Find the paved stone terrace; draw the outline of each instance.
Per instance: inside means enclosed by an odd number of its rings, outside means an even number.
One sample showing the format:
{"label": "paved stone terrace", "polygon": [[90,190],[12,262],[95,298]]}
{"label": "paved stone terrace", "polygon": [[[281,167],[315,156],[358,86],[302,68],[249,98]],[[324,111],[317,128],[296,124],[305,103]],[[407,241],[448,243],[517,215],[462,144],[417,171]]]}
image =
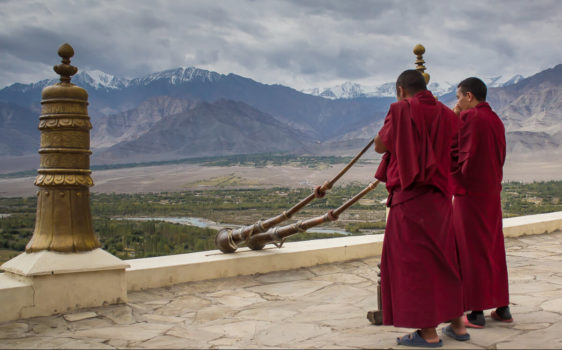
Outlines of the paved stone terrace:
{"label": "paved stone terrace", "polygon": [[[378,259],[374,258],[267,274],[182,284],[177,286],[130,293],[128,304],[83,310],[77,313],[15,321],[0,324],[0,348],[281,348],[396,348],[395,338],[412,330],[370,325],[365,316],[367,311],[376,307],[376,266]],[[472,341],[463,343],[444,337],[444,348],[562,348],[562,232],[507,239],[512,310],[515,320],[514,324],[504,324],[491,320],[487,311],[487,328],[480,330],[471,330]]]}

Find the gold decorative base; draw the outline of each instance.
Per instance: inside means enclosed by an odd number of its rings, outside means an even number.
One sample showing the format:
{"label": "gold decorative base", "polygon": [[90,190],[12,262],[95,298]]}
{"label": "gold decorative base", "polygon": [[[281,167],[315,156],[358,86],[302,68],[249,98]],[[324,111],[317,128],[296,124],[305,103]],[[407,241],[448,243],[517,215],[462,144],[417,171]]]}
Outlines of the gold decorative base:
{"label": "gold decorative base", "polygon": [[58,187],[54,188],[41,188],[38,192],[37,214],[34,233],[32,238],[26,247],[26,253],[48,250],[60,252],[72,252],[87,251],[99,248],[100,244],[93,231],[90,207],[88,186],[83,189]]}

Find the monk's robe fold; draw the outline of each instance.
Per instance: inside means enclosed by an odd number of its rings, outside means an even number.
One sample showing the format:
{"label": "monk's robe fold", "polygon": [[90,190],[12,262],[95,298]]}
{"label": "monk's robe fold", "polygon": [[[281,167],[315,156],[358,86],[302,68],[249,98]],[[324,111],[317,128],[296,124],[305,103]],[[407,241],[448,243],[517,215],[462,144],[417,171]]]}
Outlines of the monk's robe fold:
{"label": "monk's robe fold", "polygon": [[459,155],[457,163],[453,165],[452,170],[454,200],[453,205],[453,221],[459,247],[460,264],[463,281],[465,310],[482,310],[509,305],[508,280],[502,223],[502,215],[500,194],[506,151],[505,130],[502,122],[485,101],[475,107],[461,113],[461,123],[454,153]]}
{"label": "monk's robe fold", "polygon": [[462,314],[462,285],[459,273],[456,241],[452,229],[452,209],[449,179],[451,143],[458,129],[458,119],[452,111],[436,100],[429,91],[423,91],[410,98],[392,104],[378,135],[388,150],[374,176],[385,183],[390,196],[387,205],[391,207],[385,232],[381,262],[381,291],[384,324],[412,328],[430,328]]}

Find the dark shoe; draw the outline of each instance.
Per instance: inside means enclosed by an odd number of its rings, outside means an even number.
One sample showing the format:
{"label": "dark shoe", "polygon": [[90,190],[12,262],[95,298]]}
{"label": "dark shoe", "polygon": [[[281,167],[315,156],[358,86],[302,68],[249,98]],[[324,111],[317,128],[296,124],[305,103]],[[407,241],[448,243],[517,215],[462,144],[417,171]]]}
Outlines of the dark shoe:
{"label": "dark shoe", "polygon": [[470,336],[468,333],[464,334],[459,334],[455,333],[451,325],[448,326],[443,328],[442,329],[443,334],[444,334],[458,341],[465,341],[470,340]]}
{"label": "dark shoe", "polygon": [[465,315],[463,316],[463,320],[465,327],[470,328],[475,328],[479,329],[484,328],[485,324],[485,319],[483,314],[478,314],[474,315],[472,314],[468,314],[470,315]]}
{"label": "dark shoe", "polygon": [[500,307],[495,310],[491,312],[491,318],[498,321],[503,322],[509,323],[513,322],[513,319],[508,306],[504,306],[506,307]]}
{"label": "dark shoe", "polygon": [[414,332],[406,335],[401,338],[396,339],[398,345],[401,345],[411,347],[422,347],[433,348],[442,347],[443,343],[441,339],[435,343],[429,343],[419,334],[419,330]]}
{"label": "dark shoe", "polygon": [[371,310],[373,311],[368,311],[367,316],[367,318],[372,324],[377,325],[381,325],[383,324],[382,311],[378,310]]}

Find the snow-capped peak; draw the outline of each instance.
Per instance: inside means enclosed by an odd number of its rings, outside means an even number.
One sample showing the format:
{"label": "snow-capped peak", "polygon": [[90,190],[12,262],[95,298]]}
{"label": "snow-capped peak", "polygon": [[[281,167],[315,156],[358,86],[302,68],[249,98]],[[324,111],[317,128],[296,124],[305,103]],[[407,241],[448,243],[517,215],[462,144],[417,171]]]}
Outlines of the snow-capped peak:
{"label": "snow-capped peak", "polygon": [[146,85],[157,80],[166,80],[173,84],[177,84],[194,80],[205,82],[213,82],[218,80],[225,76],[218,73],[192,67],[180,67],[176,68],[154,73],[138,78],[132,80],[130,85]]}
{"label": "snow-capped peak", "polygon": [[516,84],[522,80],[525,79],[522,75],[518,74],[517,74],[503,84],[503,86],[507,86]]}
{"label": "snow-capped peak", "polygon": [[[114,89],[122,88],[127,86],[129,81],[123,78],[119,78],[98,70],[94,70],[90,71],[80,71],[70,79],[72,83],[79,86],[88,88],[92,87],[95,89],[103,88]],[[45,79],[35,83],[23,85],[22,91],[24,92],[30,89],[41,88],[61,82],[59,78],[52,78],[50,79]]]}
{"label": "snow-capped peak", "polygon": [[328,91],[331,91],[333,96],[337,98],[350,98],[361,97],[364,93],[364,89],[359,84],[350,82],[344,82],[343,84],[336,86]]}
{"label": "snow-capped peak", "polygon": [[[322,97],[330,99],[346,99],[362,97],[396,97],[395,82],[389,82],[381,84],[377,86],[366,86],[348,81],[330,88],[315,88],[302,90],[303,93]],[[525,78],[520,75],[516,75],[508,79],[506,79],[501,76],[482,78],[488,87],[501,87],[515,84]],[[448,82],[430,82],[428,88],[434,95],[439,96],[455,91],[458,83],[452,83]]]}
{"label": "snow-capped peak", "polygon": [[128,80],[123,78],[119,78],[107,73],[103,72],[99,70],[93,70],[87,71],[80,72],[73,78],[72,82],[78,85],[85,85],[93,87],[97,89],[101,88],[116,89],[122,88],[127,86],[129,82]]}
{"label": "snow-capped peak", "polygon": [[430,82],[427,87],[434,95],[439,96],[455,91],[456,89],[457,84],[456,84],[449,82],[441,82],[443,83],[435,82]]}
{"label": "snow-capped peak", "polygon": [[[180,67],[150,74],[138,78],[130,79],[123,78],[112,75],[99,70],[80,71],[72,78],[71,82],[76,85],[86,88],[103,89],[121,89],[126,87],[145,86],[154,81],[163,80],[171,84],[178,84],[191,81],[204,82],[214,82],[226,76],[212,71],[195,68],[197,67]],[[23,92],[34,89],[41,89],[47,86],[55,84],[61,81],[57,78],[51,78],[28,84],[23,84],[17,83],[5,88],[16,89]]]}
{"label": "snow-capped peak", "polygon": [[488,88],[493,87],[502,87],[511,85],[515,84],[524,79],[525,78],[521,75],[518,74],[510,78],[504,78],[503,76],[487,77],[483,77],[482,79],[486,84]]}
{"label": "snow-capped peak", "polygon": [[367,86],[363,86],[359,84],[348,81],[334,87],[321,89],[315,88],[304,90],[301,92],[330,99],[339,99],[341,98],[346,99],[362,97],[368,97],[377,96],[372,92],[374,87]]}
{"label": "snow-capped peak", "polygon": [[[341,98],[346,99],[362,97],[396,97],[396,93],[395,82],[389,82],[381,84],[377,86],[366,86],[351,82],[344,82],[346,83],[329,88],[321,89],[317,88],[304,90],[301,92],[330,99],[337,99]],[[454,90],[454,84],[448,83],[431,83],[428,87],[434,94],[439,96]]]}
{"label": "snow-capped peak", "polygon": [[387,82],[377,86],[371,94],[372,96],[383,97],[396,97],[396,86],[395,82]]}

